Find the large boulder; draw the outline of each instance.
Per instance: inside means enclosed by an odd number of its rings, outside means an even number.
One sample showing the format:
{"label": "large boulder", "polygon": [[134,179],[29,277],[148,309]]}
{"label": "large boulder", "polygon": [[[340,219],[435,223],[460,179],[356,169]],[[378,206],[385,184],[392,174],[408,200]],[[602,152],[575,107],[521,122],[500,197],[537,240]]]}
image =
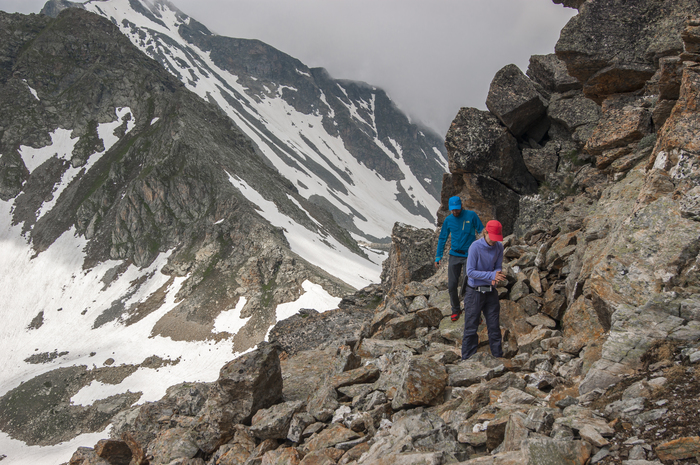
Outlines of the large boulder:
{"label": "large boulder", "polygon": [[498,71],[491,83],[485,106],[516,136],[520,136],[533,126],[545,114],[546,108],[545,102],[533,83],[516,65],[510,64]]}
{"label": "large boulder", "polygon": [[196,430],[196,441],[201,450],[209,454],[233,437],[236,424],[249,423],[254,414],[260,409],[268,408],[282,400],[282,374],[277,346],[272,344],[263,342],[254,350],[226,364],[220,371],[220,375],[214,385],[210,395],[196,419],[189,419],[182,424],[187,426],[195,422],[199,424]]}
{"label": "large boulder", "polygon": [[617,93],[632,92],[643,88],[654,73],[661,57],[680,54],[683,50],[682,34],[687,16],[700,14],[700,5],[692,0],[681,0],[674,2],[659,2],[652,0],[641,0],[630,3],[624,0],[586,2],[581,8],[579,14],[573,17],[563,29],[555,48],[556,55],[566,63],[569,74],[584,83],[584,94],[600,102],[608,96]]}
{"label": "large boulder", "polygon": [[395,223],[392,232],[392,246],[387,259],[382,265],[381,281],[388,293],[401,289],[411,281],[422,281],[432,276],[435,272],[434,262],[436,246],[436,240],[434,231],[429,229],[421,229],[400,223]]}
{"label": "large boulder", "polygon": [[228,401],[238,404],[237,424],[248,422],[259,409],[269,407],[282,400],[282,374],[279,357],[276,345],[263,342],[259,344],[257,349],[228,363],[221,368],[219,377],[216,383],[221,391],[227,397]]}
{"label": "large boulder", "polygon": [[531,194],[537,189],[537,183],[525,166],[516,139],[494,114],[473,108],[461,108],[447,133],[445,143],[448,153],[450,170],[453,175],[469,173],[491,178],[501,183],[518,194]]}

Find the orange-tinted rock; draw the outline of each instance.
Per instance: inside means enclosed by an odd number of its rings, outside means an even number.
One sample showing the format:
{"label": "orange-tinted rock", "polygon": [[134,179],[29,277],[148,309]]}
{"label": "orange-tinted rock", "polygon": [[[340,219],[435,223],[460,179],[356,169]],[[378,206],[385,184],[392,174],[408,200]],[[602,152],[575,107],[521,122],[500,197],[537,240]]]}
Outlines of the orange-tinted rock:
{"label": "orange-tinted rock", "polygon": [[677,460],[681,460],[700,456],[700,437],[696,436],[694,437],[685,437],[661,444],[654,450],[659,458],[664,461]]}
{"label": "orange-tinted rock", "polygon": [[647,108],[641,106],[641,102],[635,102],[628,99],[611,98],[603,104],[603,114],[595,130],[583,149],[591,155],[598,156],[609,150],[625,146],[640,139],[651,131],[651,111]]}
{"label": "orange-tinted rock", "polygon": [[[561,321],[563,334],[565,340],[570,341],[569,344],[579,345],[583,346],[590,342],[595,341],[603,337],[605,333],[605,329],[590,300],[588,300],[581,296],[567,309],[563,316]],[[576,344],[571,341],[577,341]]]}
{"label": "orange-tinted rock", "polygon": [[[667,153],[669,157],[673,157],[672,151],[676,148],[696,153],[700,152],[700,138],[696,137],[700,129],[700,104],[697,100],[697,96],[700,92],[700,67],[684,68],[682,76],[679,98],[664,126],[657,131],[657,143],[654,150],[655,155],[662,151]],[[672,166],[675,160],[671,159],[668,163]]]}
{"label": "orange-tinted rock", "polygon": [[[514,302],[510,300],[501,300],[500,303],[501,307],[500,314],[500,324],[509,330],[518,338],[530,333],[532,331],[532,327],[526,320],[528,316],[523,307],[518,302]],[[479,338],[480,341],[487,341],[487,338],[482,338],[480,333]]]}
{"label": "orange-tinted rock", "polygon": [[297,465],[302,461],[303,456],[296,448],[290,447],[266,452],[263,456],[262,459],[261,465]]}
{"label": "orange-tinted rock", "polygon": [[335,446],[337,444],[359,438],[360,435],[336,422],[328,428],[322,431],[305,443],[305,449],[311,452]]}

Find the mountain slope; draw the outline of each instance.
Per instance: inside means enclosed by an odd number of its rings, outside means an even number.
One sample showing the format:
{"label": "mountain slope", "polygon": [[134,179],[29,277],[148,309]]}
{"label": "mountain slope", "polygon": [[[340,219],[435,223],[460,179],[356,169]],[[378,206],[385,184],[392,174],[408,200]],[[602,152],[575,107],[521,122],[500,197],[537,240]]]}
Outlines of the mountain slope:
{"label": "mountain slope", "polygon": [[[363,83],[333,80],[323,69],[310,69],[297,60],[259,41],[227,38],[213,34],[203,25],[185,15],[169,2],[159,0],[151,4],[134,0],[87,1],[81,7],[110,19],[140,49],[158,61],[190,89],[205,99],[215,103],[249,136],[266,159],[296,186],[301,196],[331,211],[336,221],[360,239],[372,241],[387,241],[392,225],[398,221],[426,227],[433,225],[442,176],[447,167],[442,138],[409,122],[382,90]],[[43,11],[49,13],[60,10],[60,2],[49,2]]]}
{"label": "mountain slope", "polygon": [[362,83],[333,80],[323,69],[312,69],[260,42],[221,38],[162,2],[150,7],[135,0],[89,3],[49,2],[45,10],[57,16],[0,14],[0,255],[0,314],[3,318],[0,393],[0,450],[14,463],[18,458],[34,464],[52,450],[32,445],[76,448],[76,435],[103,431],[116,413],[134,403],[155,400],[177,382],[215,379],[222,364],[263,340],[272,325],[306,307],[322,311],[336,308],[344,295],[378,280],[384,253],[359,245],[357,241],[384,241],[395,221],[431,226],[446,160],[438,137],[410,123],[381,90]]}
{"label": "mountain slope", "polygon": [[[158,399],[168,386],[186,379],[214,379],[222,364],[261,341],[272,324],[305,306],[323,310],[335,308],[344,294],[375,272],[381,255],[360,249],[354,240],[324,211],[308,201],[262,157],[251,142],[217,107],[206,103],[134,47],[109,21],[85,11],[70,9],[56,18],[0,14],[3,64],[0,68],[0,227],[2,330],[0,441],[3,452],[23,448],[22,443],[48,445],[69,440],[81,432],[104,430],[113,415],[136,400]],[[342,280],[303,259],[295,250],[337,271]],[[256,203],[247,200],[257,191]]]}

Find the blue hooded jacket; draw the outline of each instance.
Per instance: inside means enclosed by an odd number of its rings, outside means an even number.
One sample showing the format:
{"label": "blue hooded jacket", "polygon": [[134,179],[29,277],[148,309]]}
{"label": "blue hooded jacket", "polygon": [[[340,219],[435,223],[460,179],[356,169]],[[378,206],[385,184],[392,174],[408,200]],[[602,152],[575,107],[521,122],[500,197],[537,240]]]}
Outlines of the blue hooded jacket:
{"label": "blue hooded jacket", "polygon": [[449,254],[460,257],[467,257],[470,245],[475,241],[477,235],[480,234],[484,227],[478,216],[475,212],[463,209],[458,217],[451,214],[446,217],[442,225],[437,248],[435,261],[439,262],[442,258],[447,239],[451,234],[451,245]]}

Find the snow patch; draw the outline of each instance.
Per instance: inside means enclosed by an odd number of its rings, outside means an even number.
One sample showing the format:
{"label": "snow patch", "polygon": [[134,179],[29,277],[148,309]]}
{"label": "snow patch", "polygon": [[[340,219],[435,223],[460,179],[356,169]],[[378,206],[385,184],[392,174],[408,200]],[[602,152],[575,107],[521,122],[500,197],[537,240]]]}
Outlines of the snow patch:
{"label": "snow patch", "polygon": [[37,91],[30,86],[24,78],[23,81],[27,86],[32,95],[34,96],[37,101],[40,101]]}
{"label": "snow patch", "polygon": [[[56,183],[53,189],[51,200],[42,204],[37,214],[37,220],[43,216],[54,207],[61,194],[81,172],[87,172],[119,139],[114,135],[114,131],[122,124],[122,118],[126,115],[130,113],[130,108],[117,108],[117,119],[110,123],[105,123],[98,125],[97,131],[98,135],[103,141],[105,150],[93,154],[89,156],[86,164],[81,167],[75,167],[71,166],[62,176],[60,181]],[[127,124],[127,133],[132,130],[135,123],[133,116]]]}
{"label": "snow patch", "polygon": [[302,287],[305,292],[296,301],[277,305],[276,312],[277,322],[288,318],[298,313],[303,308],[313,309],[319,312],[323,312],[338,308],[341,299],[332,296],[325,291],[321,286],[307,280],[302,283]]}
{"label": "snow patch", "polygon": [[378,282],[378,278],[381,271],[381,265],[370,262],[352,252],[332,237],[323,237],[317,233],[310,231],[280,212],[276,205],[272,202],[267,200],[244,181],[228,174],[229,180],[245,197],[260,209],[261,215],[273,225],[283,230],[293,252],[297,253],[311,263],[321,268],[356,288],[362,288],[374,282]]}
{"label": "snow patch", "polygon": [[38,149],[28,146],[19,146],[19,153],[30,173],[54,156],[60,159],[70,160],[73,150],[79,139],[80,138],[71,138],[72,130],[58,128],[50,135],[52,144]]}
{"label": "snow patch", "polygon": [[249,321],[251,317],[245,318],[241,318],[241,313],[248,300],[244,297],[240,297],[234,309],[221,312],[214,322],[214,332],[217,333],[227,332],[231,334],[236,334]]}

